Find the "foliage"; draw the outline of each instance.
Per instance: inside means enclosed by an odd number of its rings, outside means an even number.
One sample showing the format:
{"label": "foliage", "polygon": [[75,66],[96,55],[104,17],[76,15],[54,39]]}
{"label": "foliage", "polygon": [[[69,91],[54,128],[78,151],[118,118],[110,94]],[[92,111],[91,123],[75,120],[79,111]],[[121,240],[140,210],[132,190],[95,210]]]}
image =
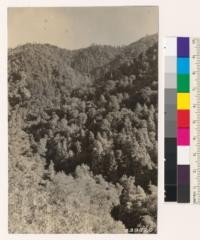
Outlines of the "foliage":
{"label": "foliage", "polygon": [[120,197],[120,204],[113,209],[113,214],[116,220],[120,220],[124,223],[126,227],[134,232],[140,232],[142,228],[142,233],[155,233],[156,231],[157,207],[156,203],[157,199],[157,190],[156,186],[150,184],[148,187],[148,191],[145,192],[143,188],[138,185],[136,187],[134,177],[128,177],[124,175],[120,181],[123,187],[122,193]]}
{"label": "foliage", "polygon": [[[9,51],[9,107],[10,161],[9,165],[10,191],[10,232],[51,233],[121,233],[131,229],[149,227],[156,233],[157,179],[157,77],[157,36],[150,36],[126,47],[94,46],[74,51],[69,51],[46,45],[25,45]],[[18,210],[14,210],[16,202],[20,206]],[[27,209],[23,213],[22,208]]]}

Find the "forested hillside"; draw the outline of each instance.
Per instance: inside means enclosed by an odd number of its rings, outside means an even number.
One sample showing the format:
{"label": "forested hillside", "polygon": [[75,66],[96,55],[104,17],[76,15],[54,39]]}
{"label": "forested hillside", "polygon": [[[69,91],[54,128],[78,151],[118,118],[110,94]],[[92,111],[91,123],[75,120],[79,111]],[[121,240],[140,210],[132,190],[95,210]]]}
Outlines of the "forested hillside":
{"label": "forested hillside", "polygon": [[157,224],[157,126],[158,100],[158,48],[157,35],[152,35],[127,46],[117,47],[93,45],[87,48],[71,51],[48,45],[34,44],[28,44],[9,50],[8,60],[9,106],[9,231],[13,233],[124,233],[128,232],[145,233],[155,233]]}

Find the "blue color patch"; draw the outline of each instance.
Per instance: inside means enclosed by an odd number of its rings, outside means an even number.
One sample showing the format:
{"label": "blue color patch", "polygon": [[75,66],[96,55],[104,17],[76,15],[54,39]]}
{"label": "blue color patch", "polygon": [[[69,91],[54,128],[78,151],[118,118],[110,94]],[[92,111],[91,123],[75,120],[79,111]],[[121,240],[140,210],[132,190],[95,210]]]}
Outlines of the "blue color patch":
{"label": "blue color patch", "polygon": [[180,74],[189,74],[190,70],[190,65],[189,58],[177,58],[177,73]]}

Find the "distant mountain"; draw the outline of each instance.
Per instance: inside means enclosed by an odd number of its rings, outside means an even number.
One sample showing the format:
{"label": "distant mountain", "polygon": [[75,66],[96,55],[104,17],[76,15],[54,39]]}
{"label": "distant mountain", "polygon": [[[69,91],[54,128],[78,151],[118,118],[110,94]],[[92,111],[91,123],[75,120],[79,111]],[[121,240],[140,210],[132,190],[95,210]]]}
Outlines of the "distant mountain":
{"label": "distant mountain", "polygon": [[[141,73],[142,66],[137,66],[147,58],[146,52],[157,50],[158,35],[156,33],[155,35],[147,36],[135,42],[123,47],[115,47],[104,45],[93,45],[87,48],[72,51],[47,44],[26,44],[13,49],[9,49],[8,58],[8,68],[10,93],[12,93],[18,88],[19,84],[24,85],[33,97],[38,99],[43,98],[54,99],[63,93],[68,94],[72,89],[103,82],[110,79],[116,79],[133,74],[139,76]],[[15,95],[13,102],[17,101]],[[150,59],[153,55],[150,52]]]}

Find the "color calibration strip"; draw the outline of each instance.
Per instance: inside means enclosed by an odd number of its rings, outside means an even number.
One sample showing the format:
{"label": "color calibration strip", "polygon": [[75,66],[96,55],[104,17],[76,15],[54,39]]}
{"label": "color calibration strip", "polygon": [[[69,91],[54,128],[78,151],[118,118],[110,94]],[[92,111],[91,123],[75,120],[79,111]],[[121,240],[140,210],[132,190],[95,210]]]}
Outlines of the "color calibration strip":
{"label": "color calibration strip", "polygon": [[171,202],[200,204],[200,38],[176,37],[170,37],[166,39],[165,48],[165,201],[171,201]]}
{"label": "color calibration strip", "polygon": [[165,50],[165,201],[176,201],[182,203],[190,202],[190,39],[183,37],[170,37],[166,39]]}

